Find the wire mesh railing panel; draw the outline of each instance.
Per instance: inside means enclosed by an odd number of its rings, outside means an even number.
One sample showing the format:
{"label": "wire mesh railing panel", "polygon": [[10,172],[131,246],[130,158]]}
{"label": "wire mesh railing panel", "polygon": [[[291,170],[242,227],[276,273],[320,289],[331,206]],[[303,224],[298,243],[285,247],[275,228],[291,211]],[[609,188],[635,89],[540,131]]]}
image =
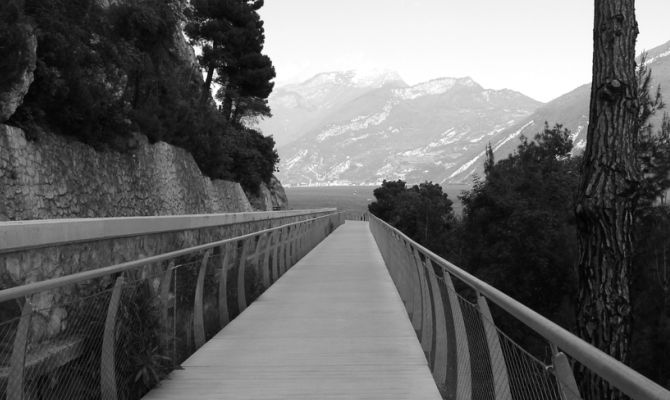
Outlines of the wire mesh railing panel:
{"label": "wire mesh railing panel", "polygon": [[487,340],[481,318],[476,306],[461,297],[458,297],[459,305],[461,309],[467,337],[469,355],[470,359],[470,370],[472,386],[472,397],[476,399],[487,400],[495,400],[495,395],[493,378],[493,374]]}
{"label": "wire mesh railing panel", "polygon": [[114,332],[114,376],[103,376],[103,379],[115,379],[118,399],[138,399],[154,386],[173,369],[173,355],[170,346],[166,346],[162,337],[165,331],[163,324],[160,299],[148,279],[124,282],[117,311]]}
{"label": "wire mesh railing panel", "polygon": [[[404,303],[438,387],[444,399],[547,400],[581,400],[572,365],[595,372],[608,382],[608,388],[603,393],[616,387],[633,398],[655,400],[670,399],[670,392],[509,297],[414,242],[401,232],[375,217],[370,215],[370,227],[392,278]],[[501,326],[496,326],[488,306],[489,301],[497,306],[496,315],[504,315]],[[416,273],[417,264],[421,273]]]}
{"label": "wire mesh railing panel", "polygon": [[[58,297],[58,293],[41,293],[30,299],[32,311],[29,317],[29,326],[23,369],[23,397],[14,398],[57,399],[94,399],[100,397],[100,374],[95,372],[99,370],[101,355],[101,348],[106,312],[111,293],[111,289],[103,289],[95,293],[67,302],[53,301],[53,297]],[[89,285],[99,284],[101,282],[93,282]],[[83,290],[90,292],[90,287]]]}
{"label": "wire mesh railing panel", "polygon": [[[0,388],[1,392],[0,399],[13,398],[22,393],[22,387],[8,387],[10,374],[16,365],[12,366],[12,357],[14,347],[16,342],[17,332],[21,319],[21,308],[16,304],[12,304],[4,306],[3,314],[7,315],[9,319],[6,320],[0,324]],[[8,390],[11,390],[8,397]]]}
{"label": "wire mesh railing panel", "polygon": [[221,323],[220,318],[219,290],[220,286],[219,282],[221,271],[221,266],[225,256],[221,247],[215,250],[213,255],[209,259],[209,263],[204,275],[202,302],[203,300],[203,316],[205,341],[209,340],[224,327]]}
{"label": "wire mesh railing panel", "polygon": [[561,400],[561,397],[555,376],[551,372],[550,366],[544,364],[525,351],[510,339],[503,335],[499,335],[500,337],[501,348],[506,362],[510,388],[514,399],[524,400],[536,399]]}
{"label": "wire mesh railing panel", "polygon": [[194,304],[195,306],[195,294],[199,269],[201,261],[198,257],[194,257],[175,264],[173,288],[174,292],[174,304],[172,314],[172,336],[174,364],[179,365],[191,355],[196,349]]}

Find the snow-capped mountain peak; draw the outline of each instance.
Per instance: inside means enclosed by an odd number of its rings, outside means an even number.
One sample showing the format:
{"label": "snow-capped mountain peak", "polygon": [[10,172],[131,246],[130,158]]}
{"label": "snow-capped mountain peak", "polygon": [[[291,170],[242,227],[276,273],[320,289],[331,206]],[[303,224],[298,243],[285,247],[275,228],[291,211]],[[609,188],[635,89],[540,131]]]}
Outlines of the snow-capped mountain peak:
{"label": "snow-capped mountain peak", "polygon": [[[263,131],[268,134],[285,132],[293,136],[279,144],[280,164],[279,176],[285,185],[377,185],[384,179],[402,179],[413,184],[428,180],[439,183],[470,183],[473,175],[481,173],[486,145],[491,144],[497,159],[503,159],[517,148],[521,135],[531,138],[543,129],[545,120],[552,126],[558,122],[571,131],[575,154],[583,151],[588,124],[590,85],[583,85],[545,105],[509,89],[498,90],[486,89],[470,78],[440,78],[410,86],[385,84],[398,79],[391,71],[368,74],[350,71],[314,77],[328,83],[310,87],[296,86],[291,93],[296,102],[279,103],[277,98],[271,99],[275,125]],[[647,60],[652,71],[652,87],[660,85],[663,91],[670,86],[670,42],[649,51]],[[321,95],[309,97],[298,94],[311,92]],[[288,93],[277,90],[288,101]],[[658,127],[660,115],[652,122]]]}
{"label": "snow-capped mountain peak", "polygon": [[351,71],[354,75],[351,81],[355,85],[359,87],[374,87],[378,88],[390,83],[404,83],[404,81],[400,75],[396,71],[384,69],[372,69],[374,70],[362,71]]}
{"label": "snow-capped mountain peak", "polygon": [[469,87],[477,87],[481,88],[478,84],[469,77],[461,78],[438,78],[412,86],[408,88],[397,89],[395,92],[398,97],[405,100],[410,100],[429,95],[438,95],[446,93],[458,85]]}
{"label": "snow-capped mountain peak", "polygon": [[378,88],[390,83],[405,83],[397,72],[389,70],[372,69],[374,70],[364,70],[358,71],[354,70],[327,72],[321,73],[300,84],[293,84],[285,86],[281,89],[313,88],[333,85],[337,85],[362,88]]}
{"label": "snow-capped mountain peak", "polygon": [[[397,178],[415,182],[427,179],[441,182],[461,173],[469,173],[471,168],[481,157],[482,149],[487,141],[495,139],[501,131],[531,114],[541,104],[517,92],[486,90],[470,78],[438,78],[409,87],[387,86],[383,82],[396,80],[394,74],[380,73],[367,79],[362,75],[348,76],[348,82],[358,82],[381,87],[358,94],[320,114],[317,120],[302,130],[300,137],[279,147],[281,160],[279,173],[285,185],[375,184],[382,179]],[[275,116],[282,116],[274,107]],[[326,108],[317,108],[319,113]]]}

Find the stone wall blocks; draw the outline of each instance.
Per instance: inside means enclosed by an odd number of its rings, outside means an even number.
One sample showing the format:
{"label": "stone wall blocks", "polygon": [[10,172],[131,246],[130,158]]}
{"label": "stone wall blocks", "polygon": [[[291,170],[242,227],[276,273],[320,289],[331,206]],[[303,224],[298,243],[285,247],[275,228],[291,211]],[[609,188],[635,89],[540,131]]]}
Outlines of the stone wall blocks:
{"label": "stone wall blocks", "polygon": [[22,282],[24,278],[23,271],[20,264],[19,256],[15,254],[11,254],[5,257],[5,269],[14,283],[18,284]]}
{"label": "stone wall blocks", "polygon": [[52,337],[57,335],[66,329],[66,319],[68,314],[66,309],[61,307],[55,307],[51,313],[48,324],[47,331],[48,336]]}
{"label": "stone wall blocks", "polygon": [[44,340],[47,335],[48,331],[48,322],[47,317],[39,314],[32,315],[31,324],[31,343],[38,343]]}

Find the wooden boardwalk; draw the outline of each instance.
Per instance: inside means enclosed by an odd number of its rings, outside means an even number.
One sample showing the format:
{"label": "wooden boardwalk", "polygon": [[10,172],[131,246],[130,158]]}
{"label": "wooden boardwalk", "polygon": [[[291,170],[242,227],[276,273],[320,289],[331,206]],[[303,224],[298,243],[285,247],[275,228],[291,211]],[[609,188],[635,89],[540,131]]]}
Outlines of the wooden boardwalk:
{"label": "wooden boardwalk", "polygon": [[401,300],[388,273],[366,222],[348,221],[291,269],[244,312],[182,364],[183,370],[174,371],[160,386],[148,394],[144,399],[254,399],[301,399],[318,400],[322,399],[439,400],[440,396]]}

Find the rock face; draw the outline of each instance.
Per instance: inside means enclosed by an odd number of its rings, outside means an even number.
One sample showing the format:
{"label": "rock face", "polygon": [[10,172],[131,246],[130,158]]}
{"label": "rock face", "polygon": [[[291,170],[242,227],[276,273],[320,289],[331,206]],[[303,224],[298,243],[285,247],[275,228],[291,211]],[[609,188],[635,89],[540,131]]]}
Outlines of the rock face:
{"label": "rock face", "polygon": [[202,175],[191,155],[182,149],[160,142],[152,145],[143,140],[131,153],[97,152],[87,145],[45,132],[38,133],[36,141],[27,141],[23,130],[0,124],[0,220],[23,220],[56,218],[170,215],[253,211],[252,207],[239,183],[217,180],[212,180]]}
{"label": "rock face", "polygon": [[277,178],[273,176],[270,182],[269,187],[273,209],[279,209],[284,210],[289,208],[288,199],[284,189],[281,183]]}
{"label": "rock face", "polygon": [[254,209],[265,211],[282,210],[288,210],[288,200],[283,187],[278,179],[273,176],[270,181],[269,185],[263,183],[260,188],[259,193],[256,194],[247,192],[246,194],[250,202]]}
{"label": "rock face", "polygon": [[22,103],[24,97],[28,92],[30,86],[34,79],[34,71],[36,67],[36,60],[37,40],[33,28],[26,24],[22,24],[17,27],[24,32],[21,36],[25,43],[18,47],[22,49],[18,54],[11,55],[26,62],[20,63],[26,65],[16,78],[7,89],[0,91],[0,123],[7,121]]}

